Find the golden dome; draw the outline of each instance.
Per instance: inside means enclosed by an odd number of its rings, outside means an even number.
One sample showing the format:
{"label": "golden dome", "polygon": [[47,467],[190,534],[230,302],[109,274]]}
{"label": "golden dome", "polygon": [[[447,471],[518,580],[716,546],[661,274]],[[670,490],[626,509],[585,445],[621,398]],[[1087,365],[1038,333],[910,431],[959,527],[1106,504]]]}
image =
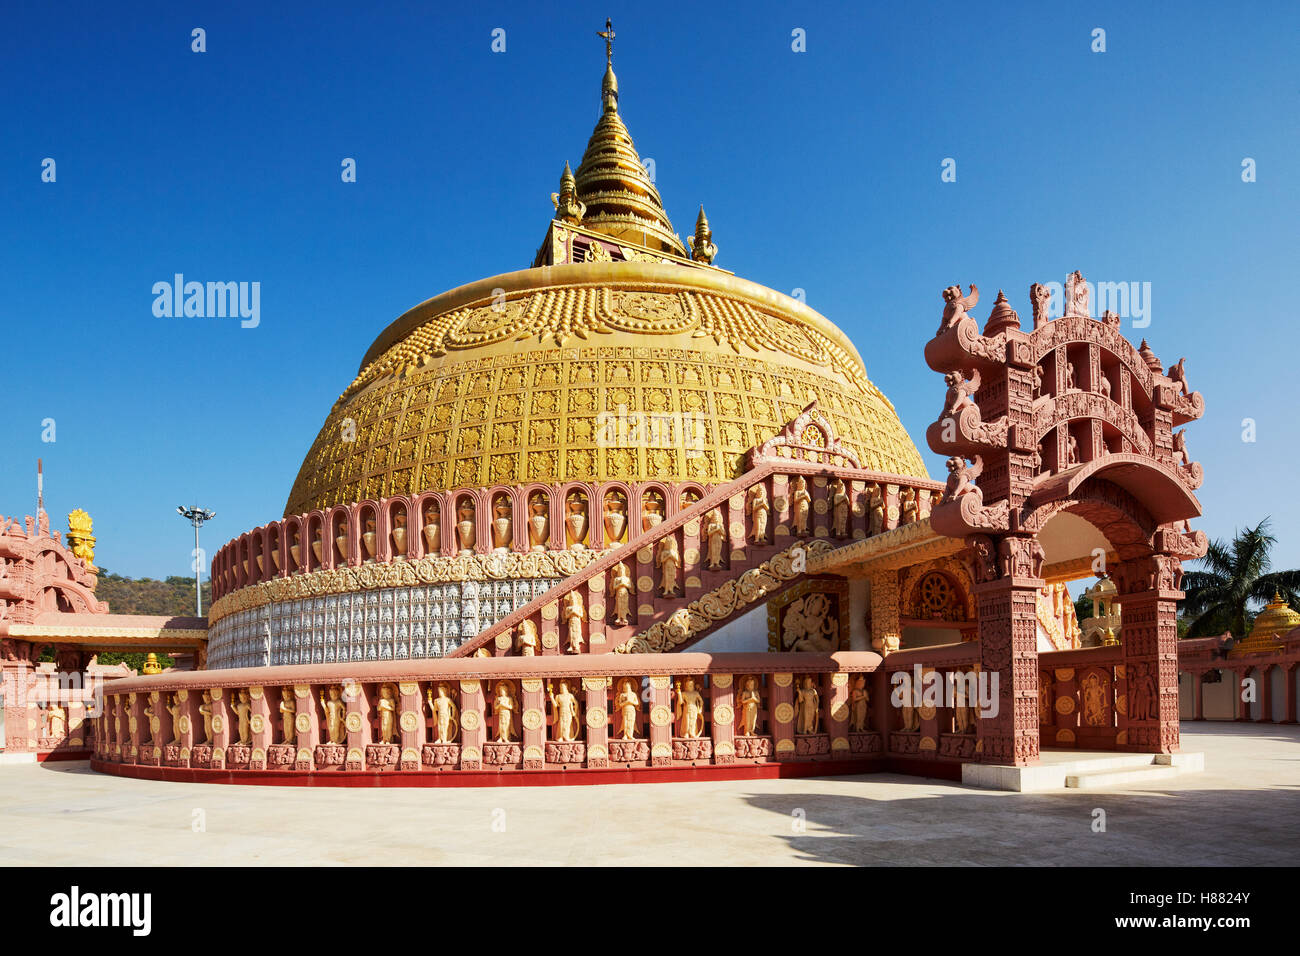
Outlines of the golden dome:
{"label": "golden dome", "polygon": [[287,502],[285,515],[356,501],[435,490],[542,482],[626,480],[726,482],[741,473],[745,452],[776,434],[813,398],[864,467],[909,477],[927,476],[920,454],[888,401],[870,381],[854,346],[834,324],[800,302],[707,264],[715,251],[702,215],[705,254],[691,262],[617,112],[618,94],[607,45],[602,114],[574,179],[583,210],[555,195],[557,214],[533,268],[491,277],[448,291],[406,312],[381,333],[362,360],[359,374],[334,405],[303,463]]}

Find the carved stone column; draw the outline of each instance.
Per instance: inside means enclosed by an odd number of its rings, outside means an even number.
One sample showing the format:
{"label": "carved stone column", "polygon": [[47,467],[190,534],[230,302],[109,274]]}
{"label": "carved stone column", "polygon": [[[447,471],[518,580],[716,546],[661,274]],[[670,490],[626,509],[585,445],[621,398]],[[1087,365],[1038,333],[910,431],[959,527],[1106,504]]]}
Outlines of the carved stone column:
{"label": "carved stone column", "polygon": [[[345,739],[346,753],[344,763],[344,770],[365,770],[366,745],[371,742],[370,722],[371,702],[365,687],[358,682],[344,683],[343,697],[346,706],[345,727]],[[377,695],[379,689],[375,688],[371,693]]]}
{"label": "carved stone column", "polygon": [[[1177,639],[1177,602],[1184,594],[1174,586],[1179,576],[1179,563],[1173,556],[1157,554],[1146,559],[1124,562],[1112,573],[1118,589],[1115,600],[1120,605],[1123,625],[1121,639],[1127,686],[1126,714],[1119,715],[1120,736],[1117,742],[1120,748],[1138,752],[1171,753],[1179,750]],[[1142,720],[1143,712],[1151,715]]]}
{"label": "carved stone column", "polygon": [[[250,740],[251,744],[250,769],[257,770],[266,769],[267,751],[274,739],[272,703],[262,686],[250,687]],[[272,688],[273,692],[278,693],[278,688]]]}
{"label": "carved stone column", "polygon": [[1033,538],[1010,536],[1002,539],[999,548],[1000,562],[999,577],[974,585],[978,608],[981,672],[997,677],[996,714],[978,720],[977,760],[987,763],[1005,763],[1021,766],[1037,763],[1040,751],[1038,706],[1037,595],[1044,582],[1035,574],[1041,564],[1041,550]]}

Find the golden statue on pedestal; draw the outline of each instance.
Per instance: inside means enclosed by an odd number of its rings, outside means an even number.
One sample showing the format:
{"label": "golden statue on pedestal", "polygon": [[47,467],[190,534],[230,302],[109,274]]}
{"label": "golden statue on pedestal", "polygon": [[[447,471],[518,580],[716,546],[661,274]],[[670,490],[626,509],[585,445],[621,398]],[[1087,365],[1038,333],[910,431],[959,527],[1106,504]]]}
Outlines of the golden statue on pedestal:
{"label": "golden statue on pedestal", "polygon": [[677,736],[684,738],[699,738],[703,733],[705,725],[705,707],[703,697],[695,687],[694,677],[686,677],[684,685],[677,683],[675,692],[676,704],[674,715],[677,721]]}
{"label": "golden statue on pedestal", "polygon": [[814,734],[818,732],[820,724],[820,694],[813,682],[813,677],[809,675],[804,677],[802,684],[797,691],[796,704],[797,719],[796,734]]}
{"label": "golden statue on pedestal", "polygon": [[850,514],[850,499],[842,480],[835,478],[830,483],[832,517],[833,521],[833,532],[836,537],[847,537],[848,529]]}
{"label": "golden statue on pedestal", "polygon": [[629,624],[631,615],[631,600],[634,586],[629,569],[625,563],[621,561],[614,566],[610,587],[614,608],[613,623],[620,626]]}
{"label": "golden statue on pedestal", "polygon": [[514,684],[509,680],[501,680],[497,682],[494,706],[497,724],[496,741],[500,743],[510,743],[513,739],[512,735],[514,719],[517,708]]}
{"label": "golden statue on pedestal", "polygon": [[237,745],[248,745],[250,741],[250,719],[251,709],[250,696],[248,690],[241,690],[236,697],[231,700],[230,707],[237,717],[238,738]]}
{"label": "golden statue on pedestal", "polygon": [[450,696],[450,686],[445,682],[440,682],[436,689],[436,698],[432,689],[426,691],[426,698],[434,721],[435,729],[434,743],[443,744],[454,743],[459,730],[458,711],[457,706]]}
{"label": "golden statue on pedestal", "polygon": [[326,720],[327,740],[330,744],[344,744],[346,731],[345,724],[346,706],[342,699],[342,689],[336,684],[328,689],[328,699],[323,691],[320,696],[320,701],[325,713]]}
{"label": "golden statue on pedestal", "polygon": [[761,695],[756,686],[757,682],[755,676],[746,676],[742,682],[742,687],[736,701],[739,720],[736,731],[739,736],[753,736],[756,731],[762,701]]}
{"label": "golden statue on pedestal", "polygon": [[281,715],[283,743],[294,744],[296,740],[296,703],[293,687],[283,687],[281,693],[281,700],[278,706]]}
{"label": "golden statue on pedestal", "polygon": [[574,654],[581,653],[583,642],[583,621],[586,617],[586,612],[580,592],[575,589],[569,592],[564,599],[563,609],[567,632],[567,653]]}
{"label": "golden statue on pedestal", "polygon": [[641,704],[640,695],[633,678],[625,678],[620,679],[618,692],[614,700],[614,707],[617,718],[616,732],[621,740],[635,740]]}
{"label": "golden statue on pedestal", "polygon": [[724,567],[723,550],[726,538],[726,529],[721,512],[715,509],[705,517],[703,529],[703,536],[707,544],[707,566],[709,570],[720,570]]}
{"label": "golden statue on pedestal", "polygon": [[748,491],[746,499],[746,507],[751,520],[751,540],[757,544],[765,544],[767,540],[770,505],[767,495],[766,486],[760,482]]}
{"label": "golden statue on pedestal", "polygon": [[656,548],[656,564],[660,567],[661,575],[660,594],[666,598],[677,594],[677,586],[676,581],[678,568],[680,564],[680,553],[675,534],[670,534],[659,542]]}
{"label": "golden statue on pedestal", "polygon": [[213,738],[213,727],[212,700],[210,691],[206,690],[202,692],[202,700],[198,708],[203,721],[204,735],[203,739],[196,743],[205,744],[211,742]]}
{"label": "golden statue on pedestal", "polygon": [[580,732],[581,707],[579,701],[569,690],[567,679],[560,679],[559,684],[559,693],[553,692],[551,682],[547,681],[547,698],[552,708],[552,731],[553,739],[558,742],[571,742],[577,740]]}
{"label": "golden statue on pedestal", "polygon": [[795,534],[802,536],[809,534],[809,522],[812,500],[810,492],[808,491],[806,479],[802,475],[795,478],[791,490],[792,514]]}
{"label": "golden statue on pedestal", "polygon": [[391,744],[395,742],[397,728],[396,705],[396,697],[394,689],[391,684],[384,684],[380,689],[380,694],[377,706],[379,722],[378,729],[379,742],[385,744]]}
{"label": "golden statue on pedestal", "polygon": [[854,732],[866,732],[870,699],[869,691],[866,686],[866,678],[862,676],[857,676],[854,681],[849,697],[849,710],[850,714],[849,729]]}

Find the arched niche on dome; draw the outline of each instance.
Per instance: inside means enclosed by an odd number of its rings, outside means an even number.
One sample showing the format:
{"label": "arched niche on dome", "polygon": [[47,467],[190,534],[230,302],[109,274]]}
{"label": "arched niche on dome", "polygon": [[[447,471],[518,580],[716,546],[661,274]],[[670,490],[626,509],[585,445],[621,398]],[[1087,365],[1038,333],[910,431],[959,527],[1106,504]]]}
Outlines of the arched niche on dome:
{"label": "arched niche on dome", "polygon": [[339,505],[329,511],[328,540],[324,549],[329,557],[326,567],[345,567],[354,562],[359,563],[357,532],[355,525],[355,515],[347,505]]}
{"label": "arched niche on dome", "polygon": [[452,513],[444,495],[438,492],[425,492],[416,496],[410,509],[415,518],[415,530],[412,555],[418,557],[427,555],[436,556],[444,553],[446,538],[450,523],[449,517]]}
{"label": "arched niche on dome", "polygon": [[282,521],[284,541],[284,566],[287,574],[297,573],[303,570],[302,525],[301,519],[297,516],[293,516]]}
{"label": "arched niche on dome", "polygon": [[355,526],[359,531],[356,551],[362,562],[372,562],[386,558],[386,547],[381,554],[382,536],[379,518],[379,506],[377,502],[367,499],[354,506],[355,518]]}
{"label": "arched niche on dome", "polygon": [[327,532],[328,521],[325,512],[318,510],[313,510],[307,514],[307,527],[304,557],[304,570],[310,572],[318,571],[328,566],[327,559],[330,553],[325,547],[325,539]]}
{"label": "arched niche on dome", "polygon": [[267,579],[283,574],[284,563],[283,556],[284,522],[275,522],[267,526],[267,548],[270,566],[267,570]]}
{"label": "arched niche on dome", "polygon": [[260,527],[249,533],[249,539],[248,566],[251,583],[259,583],[264,580],[264,569],[267,563],[264,551],[265,527]]}
{"label": "arched niche on dome", "polygon": [[641,533],[647,533],[660,523],[669,517],[669,508],[672,498],[668,487],[659,482],[646,482],[639,487],[639,493],[634,500],[636,510],[634,527],[639,527]]}
{"label": "arched niche on dome", "polygon": [[236,555],[236,579],[237,587],[245,587],[251,583],[248,560],[249,556],[249,544],[248,533],[246,532],[237,538]]}
{"label": "arched niche on dome", "polygon": [[627,542],[630,524],[630,503],[632,499],[632,492],[627,484],[620,482],[609,482],[600,486],[602,547],[607,548],[617,547]]}
{"label": "arched niche on dome", "polygon": [[591,547],[600,547],[595,542],[599,539],[600,531],[592,527],[591,518],[591,503],[595,496],[593,487],[585,483],[571,483],[561,487],[560,493],[563,501],[563,535],[564,547],[569,550],[581,550]]}
{"label": "arched niche on dome", "polygon": [[406,560],[410,555],[412,544],[410,529],[411,500],[406,496],[397,496],[386,501],[384,505],[384,532],[381,539],[385,542],[384,554],[386,559]]}
{"label": "arched niche on dome", "polygon": [[455,552],[462,555],[472,554],[480,548],[486,529],[480,527],[480,519],[486,517],[479,513],[484,510],[472,492],[464,491],[455,494],[453,506],[454,524],[454,544]]}
{"label": "arched niche on dome", "polygon": [[525,535],[528,551],[544,551],[553,547],[555,529],[559,522],[559,517],[555,510],[557,499],[550,486],[535,483],[524,486],[521,492],[526,505],[527,520]]}
{"label": "arched niche on dome", "polygon": [[489,543],[491,550],[499,552],[514,550],[517,543],[516,529],[518,524],[518,509],[514,490],[501,486],[489,489],[487,496],[490,502],[489,527]]}

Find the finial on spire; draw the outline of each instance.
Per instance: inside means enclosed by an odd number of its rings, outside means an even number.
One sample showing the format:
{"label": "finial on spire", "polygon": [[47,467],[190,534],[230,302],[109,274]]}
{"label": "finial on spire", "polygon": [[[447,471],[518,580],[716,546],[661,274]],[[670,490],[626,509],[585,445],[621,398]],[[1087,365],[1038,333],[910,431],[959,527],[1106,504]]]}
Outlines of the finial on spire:
{"label": "finial on spire", "polygon": [[613,29],[611,19],[607,18],[605,31],[598,31],[597,35],[601,37],[605,40],[607,60],[607,66],[612,66],[612,45],[616,35]]}
{"label": "finial on spire", "polygon": [[717,252],[717,246],[711,242],[712,234],[702,203],[695,227],[694,240],[692,250],[692,260],[710,265]]}

